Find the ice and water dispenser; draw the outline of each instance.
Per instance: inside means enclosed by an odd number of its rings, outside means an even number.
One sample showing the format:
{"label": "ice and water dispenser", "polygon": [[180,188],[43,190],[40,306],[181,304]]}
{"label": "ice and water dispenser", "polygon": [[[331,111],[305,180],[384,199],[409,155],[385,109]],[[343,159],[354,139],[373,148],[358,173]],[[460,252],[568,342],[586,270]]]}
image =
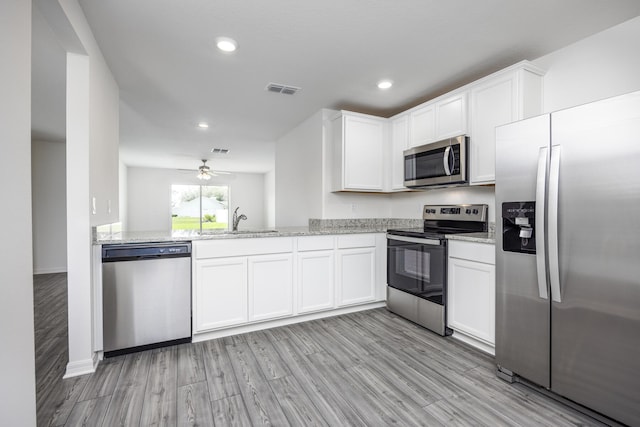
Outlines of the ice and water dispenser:
{"label": "ice and water dispenser", "polygon": [[533,254],[536,254],[535,233],[535,202],[504,202],[502,205],[502,220],[503,234],[502,238],[504,251]]}

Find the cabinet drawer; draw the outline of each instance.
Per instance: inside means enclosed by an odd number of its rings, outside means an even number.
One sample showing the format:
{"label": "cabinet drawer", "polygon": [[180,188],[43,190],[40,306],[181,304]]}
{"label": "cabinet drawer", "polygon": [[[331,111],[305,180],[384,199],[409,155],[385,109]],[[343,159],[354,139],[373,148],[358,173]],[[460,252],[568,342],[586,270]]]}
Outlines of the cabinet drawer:
{"label": "cabinet drawer", "polygon": [[254,255],[284,253],[293,251],[293,238],[289,237],[278,237],[274,238],[252,238],[226,239],[206,241],[194,241],[192,245],[193,251],[193,258],[198,259]]}
{"label": "cabinet drawer", "polygon": [[326,250],[330,250],[334,248],[334,236],[311,236],[307,237],[299,237],[297,240],[297,250],[302,252],[303,251]]}
{"label": "cabinet drawer", "polygon": [[448,253],[449,257],[452,257],[464,259],[490,264],[495,264],[495,245],[484,243],[449,240],[448,243]]}
{"label": "cabinet drawer", "polygon": [[359,234],[355,235],[346,235],[338,237],[338,248],[341,249],[353,248],[368,247],[375,247],[376,243],[375,234]]}

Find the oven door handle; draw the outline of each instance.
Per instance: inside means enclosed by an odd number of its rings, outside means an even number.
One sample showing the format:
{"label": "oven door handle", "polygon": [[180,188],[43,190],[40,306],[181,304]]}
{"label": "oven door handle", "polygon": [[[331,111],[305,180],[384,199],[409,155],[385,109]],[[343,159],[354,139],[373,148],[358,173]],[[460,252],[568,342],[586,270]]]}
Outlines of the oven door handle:
{"label": "oven door handle", "polygon": [[449,166],[449,162],[451,149],[451,146],[447,146],[444,152],[443,160],[443,164],[446,176],[450,176],[451,174],[451,170]]}
{"label": "oven door handle", "polygon": [[387,238],[390,240],[402,241],[403,242],[422,244],[428,245],[437,246],[441,245],[441,241],[435,239],[417,238],[401,236],[395,235],[387,234]]}

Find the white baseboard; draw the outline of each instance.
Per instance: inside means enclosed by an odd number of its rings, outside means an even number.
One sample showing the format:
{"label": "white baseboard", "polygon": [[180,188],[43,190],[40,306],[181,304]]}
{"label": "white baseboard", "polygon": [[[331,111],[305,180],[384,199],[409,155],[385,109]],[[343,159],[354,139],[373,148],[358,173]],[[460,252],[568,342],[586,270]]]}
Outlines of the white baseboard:
{"label": "white baseboard", "polygon": [[242,325],[234,327],[228,327],[223,329],[206,332],[194,333],[192,337],[192,342],[200,342],[238,334],[256,331],[281,326],[345,314],[387,306],[385,301],[380,301],[366,304],[357,305],[326,311],[300,315],[256,323]]}
{"label": "white baseboard", "polygon": [[91,359],[82,360],[68,363],[66,369],[63,379],[94,373],[96,369],[98,362],[98,356],[95,352]]}
{"label": "white baseboard", "polygon": [[478,349],[492,356],[495,356],[495,347],[494,345],[483,340],[464,333],[457,330],[454,330],[452,337],[458,340]]}
{"label": "white baseboard", "polygon": [[33,274],[35,275],[44,274],[61,273],[65,273],[67,272],[67,268],[66,266],[60,267],[38,268],[34,267]]}

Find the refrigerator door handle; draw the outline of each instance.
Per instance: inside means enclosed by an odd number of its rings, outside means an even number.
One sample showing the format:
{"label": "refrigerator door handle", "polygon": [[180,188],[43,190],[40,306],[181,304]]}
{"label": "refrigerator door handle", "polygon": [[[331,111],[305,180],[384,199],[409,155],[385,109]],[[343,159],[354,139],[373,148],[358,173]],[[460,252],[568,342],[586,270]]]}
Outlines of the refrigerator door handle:
{"label": "refrigerator door handle", "polygon": [[559,265],[558,230],[559,175],[560,171],[561,146],[557,145],[552,147],[551,154],[549,182],[548,215],[548,247],[550,284],[552,301],[561,303],[561,295]]}
{"label": "refrigerator door handle", "polygon": [[536,186],[536,212],[535,219],[536,241],[536,254],[537,276],[539,296],[542,299],[548,299],[548,292],[546,270],[545,235],[545,201],[546,179],[548,151],[548,147],[541,147],[539,151]]}
{"label": "refrigerator door handle", "polygon": [[449,160],[451,148],[451,146],[447,146],[444,152],[443,160],[443,164],[446,176],[450,176],[451,175],[451,171],[449,167]]}

